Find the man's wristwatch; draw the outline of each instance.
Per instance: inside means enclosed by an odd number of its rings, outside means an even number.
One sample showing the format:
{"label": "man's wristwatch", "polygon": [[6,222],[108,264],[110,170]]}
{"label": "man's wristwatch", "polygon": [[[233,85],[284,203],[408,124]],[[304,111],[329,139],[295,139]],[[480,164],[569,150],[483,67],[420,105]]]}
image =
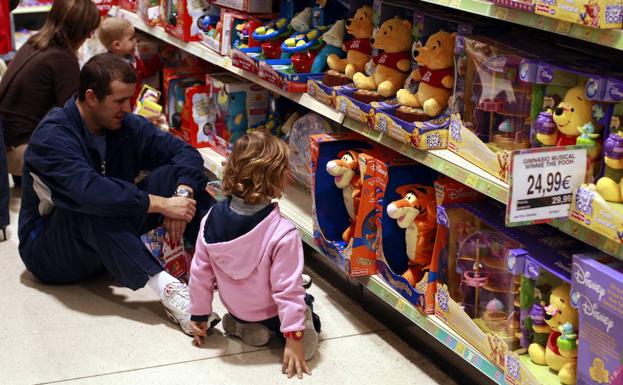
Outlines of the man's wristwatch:
{"label": "man's wristwatch", "polygon": [[302,331],[287,332],[283,333],[284,338],[290,338],[296,341],[298,341],[302,339],[304,334],[304,331],[300,330]]}
{"label": "man's wristwatch", "polygon": [[193,197],[193,193],[188,188],[182,187],[180,187],[176,189],[173,196],[178,197],[182,197],[191,198]]}

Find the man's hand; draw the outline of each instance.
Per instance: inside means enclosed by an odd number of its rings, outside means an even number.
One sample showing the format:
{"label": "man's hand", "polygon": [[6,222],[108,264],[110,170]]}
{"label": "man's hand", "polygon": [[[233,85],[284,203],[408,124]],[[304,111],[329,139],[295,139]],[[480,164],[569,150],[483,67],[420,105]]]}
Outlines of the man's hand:
{"label": "man's hand", "polygon": [[192,321],[191,319],[190,324],[191,330],[193,333],[194,338],[193,343],[194,346],[200,347],[203,341],[203,340],[207,335],[207,322],[202,322]]}
{"label": "man's hand", "polygon": [[299,379],[303,379],[303,372],[311,376],[311,371],[306,363],[304,351],[304,346],[301,340],[297,341],[291,338],[286,338],[286,344],[284,350],[284,354],[282,368],[282,373],[287,374],[288,378],[292,378],[296,374]]}
{"label": "man's hand", "polygon": [[182,220],[188,223],[192,220],[196,212],[196,201],[190,198],[182,197],[176,197],[166,198],[154,195],[149,195],[150,201],[148,212],[151,213],[158,213],[168,218],[178,220]]}
{"label": "man's hand", "polygon": [[187,222],[183,220],[179,220],[168,218],[170,217],[165,217],[163,223],[165,229],[172,247],[177,247],[180,243],[182,239],[185,229]]}

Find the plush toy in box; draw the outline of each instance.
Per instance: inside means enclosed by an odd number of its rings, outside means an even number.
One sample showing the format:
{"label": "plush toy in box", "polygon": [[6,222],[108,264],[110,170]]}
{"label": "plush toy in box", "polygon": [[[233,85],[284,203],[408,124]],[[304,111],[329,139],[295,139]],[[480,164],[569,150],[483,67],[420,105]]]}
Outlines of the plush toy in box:
{"label": "plush toy in box", "polygon": [[[364,192],[369,195],[373,191],[369,184],[372,180],[367,166],[368,154],[373,152],[374,145],[360,135],[351,132],[313,135],[311,139],[312,193],[314,216],[314,240],[327,256],[349,275],[367,275],[375,272],[375,258],[368,251],[365,243],[375,236],[374,225],[374,215],[361,215],[365,211],[370,212],[369,207],[370,199],[361,196]],[[351,258],[358,243],[364,248],[362,261]]]}
{"label": "plush toy in box", "polygon": [[432,255],[437,225],[436,220],[436,204],[433,183],[437,172],[393,152],[389,157],[377,159],[375,168],[376,178],[375,196],[376,206],[376,224],[379,246],[377,250],[377,270],[384,280],[411,303],[421,307]]}

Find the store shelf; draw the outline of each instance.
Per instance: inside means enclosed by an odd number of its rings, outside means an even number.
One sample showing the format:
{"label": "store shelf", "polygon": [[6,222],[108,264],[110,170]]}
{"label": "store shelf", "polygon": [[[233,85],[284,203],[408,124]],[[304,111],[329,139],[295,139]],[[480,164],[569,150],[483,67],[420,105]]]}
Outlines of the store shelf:
{"label": "store shelf", "polygon": [[509,185],[505,183],[480,169],[471,163],[448,150],[442,150],[422,151],[414,148],[408,144],[399,141],[382,132],[373,129],[359,122],[347,117],[344,121],[344,126],[365,136],[374,141],[384,145],[404,155],[430,167],[490,197],[503,203],[507,203]]}
{"label": "store shelf", "polygon": [[582,25],[563,21],[515,9],[498,6],[490,2],[478,0],[420,0],[420,1],[475,14],[508,22],[541,30],[546,31],[613,48],[623,51],[623,29],[597,29],[586,27]]}
{"label": "store shelf", "polygon": [[505,385],[504,372],[493,364],[492,362],[435,316],[428,316],[416,309],[413,305],[409,303],[392,288],[385,283],[379,276],[370,276],[357,278],[364,286],[428,333],[438,341],[447,347],[464,360],[472,365],[496,383]]}
{"label": "store shelf", "polygon": [[344,115],[336,110],[321,103],[310,96],[306,93],[294,93],[288,92],[272,84],[261,79],[256,75],[232,65],[230,58],[224,57],[198,42],[192,42],[188,43],[181,41],[170,35],[161,27],[154,27],[147,25],[137,14],[115,7],[113,7],[109,14],[123,18],[129,21],[138,29],[179,48],[208,62],[223,68],[263,87],[273,92],[289,99],[336,122],[341,123],[344,119]]}
{"label": "store shelf", "polygon": [[[504,373],[494,365],[479,352],[434,316],[426,316],[419,311],[404,299],[377,276],[359,277],[358,281],[372,292],[389,304],[454,352],[497,383],[504,384]],[[296,225],[303,241],[318,252],[322,253],[313,241],[312,203],[310,193],[298,185],[290,184],[286,189],[283,197],[278,201],[282,215]],[[203,158],[205,168],[218,177],[222,177],[222,164],[225,158],[209,148],[198,149]]]}
{"label": "store shelf", "polygon": [[50,11],[52,6],[51,4],[47,4],[49,5],[29,6],[19,6],[11,12],[14,15],[28,14],[41,13],[46,13]]}
{"label": "store shelf", "polygon": [[[370,128],[361,123],[347,117],[344,122],[344,126],[365,136],[370,139],[379,143],[432,168],[506,205],[508,195],[509,185],[503,182],[482,170],[449,150],[440,150],[424,151],[418,150],[379,131]],[[576,223],[569,220],[556,220],[550,224],[565,233],[579,240],[623,260],[623,245],[616,241],[612,240]]]}

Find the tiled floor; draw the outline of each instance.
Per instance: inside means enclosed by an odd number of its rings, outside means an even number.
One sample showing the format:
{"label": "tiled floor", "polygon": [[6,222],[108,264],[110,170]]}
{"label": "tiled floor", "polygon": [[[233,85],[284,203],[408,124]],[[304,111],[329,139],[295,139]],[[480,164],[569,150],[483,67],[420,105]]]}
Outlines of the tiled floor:
{"label": "tiled floor", "polygon": [[[192,346],[190,338],[185,336],[167,320],[156,296],[148,288],[134,292],[116,285],[106,277],[78,285],[48,286],[39,283],[25,270],[17,251],[17,217],[19,200],[14,198],[11,203],[12,222],[9,240],[0,244],[0,304],[2,314],[0,324],[0,384],[185,384],[271,384],[286,383],[287,379],[280,371],[281,348],[276,341],[267,348],[252,348],[224,335],[220,324],[201,349]],[[324,322],[318,354],[311,362],[313,375],[302,380],[310,384],[455,384],[447,376],[424,356],[407,345],[350,299],[310,271],[316,282],[309,291],[316,297],[315,309]],[[223,314],[223,307],[216,301],[216,310]]]}

